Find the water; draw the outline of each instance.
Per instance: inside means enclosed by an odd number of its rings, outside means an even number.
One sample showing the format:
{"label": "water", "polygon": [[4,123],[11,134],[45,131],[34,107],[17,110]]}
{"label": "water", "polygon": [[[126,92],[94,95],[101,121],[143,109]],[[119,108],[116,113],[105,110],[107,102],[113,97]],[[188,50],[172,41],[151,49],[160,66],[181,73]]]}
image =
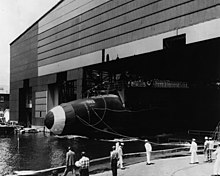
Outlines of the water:
{"label": "water", "polygon": [[[51,136],[48,134],[40,133],[35,134],[24,134],[16,135],[5,137],[0,137],[0,175],[4,175],[13,173],[13,171],[28,170],[37,170],[46,169],[50,168],[64,165],[65,161],[65,155],[67,151],[68,146],[72,146],[76,154],[76,158],[79,159],[81,151],[86,151],[86,152],[90,159],[104,157],[108,156],[112,146],[116,142],[108,141],[92,140],[84,138],[59,138],[55,136]],[[144,151],[143,142],[139,141],[134,142],[130,142],[130,145],[125,144],[124,152],[127,153]]]}

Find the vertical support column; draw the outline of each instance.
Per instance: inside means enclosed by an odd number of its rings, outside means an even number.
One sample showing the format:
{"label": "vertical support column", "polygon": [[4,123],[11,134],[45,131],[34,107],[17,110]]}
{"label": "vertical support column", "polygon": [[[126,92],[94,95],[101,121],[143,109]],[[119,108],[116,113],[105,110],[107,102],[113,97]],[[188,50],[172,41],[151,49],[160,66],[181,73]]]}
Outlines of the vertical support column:
{"label": "vertical support column", "polygon": [[82,97],[82,92],[83,88],[82,90],[83,83],[82,85],[83,79],[83,68],[81,68],[77,69],[71,70],[67,72],[67,81],[76,80],[77,84],[76,82],[77,86],[76,91],[77,99],[83,98]]}

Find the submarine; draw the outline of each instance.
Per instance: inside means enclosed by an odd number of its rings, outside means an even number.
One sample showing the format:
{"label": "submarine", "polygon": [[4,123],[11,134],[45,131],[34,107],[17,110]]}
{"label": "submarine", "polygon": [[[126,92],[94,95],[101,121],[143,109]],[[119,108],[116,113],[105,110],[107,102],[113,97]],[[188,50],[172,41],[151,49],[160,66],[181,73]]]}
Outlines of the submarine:
{"label": "submarine", "polygon": [[[151,110],[147,109],[132,110],[125,107],[125,106],[119,95],[111,94],[92,96],[88,98],[84,98],[61,104],[49,110],[45,117],[44,124],[49,129],[52,134],[60,136],[71,135],[83,136],[91,138],[102,138],[113,139],[118,137],[123,138],[131,138],[143,135],[150,132],[155,131],[154,126],[150,126],[146,129],[146,123],[157,123],[157,119],[153,118],[150,122],[148,116],[150,113],[152,116]],[[156,115],[156,112],[152,113]],[[155,122],[151,121],[155,120]]]}
{"label": "submarine", "polygon": [[[85,136],[91,138],[106,138],[111,139],[118,138],[139,138],[159,135],[161,134],[188,135],[189,131],[196,131],[200,134],[209,135],[213,134],[219,121],[219,116],[220,112],[218,107],[219,103],[219,99],[215,98],[219,90],[191,89],[149,89],[147,93],[141,89],[132,89],[132,91],[127,92],[126,101],[122,100],[120,95],[116,94],[110,94],[98,95],[76,100],[61,104],[49,110],[44,119],[45,126],[54,134],[60,136],[70,135]],[[210,119],[208,124],[206,121]]]}
{"label": "submarine", "polygon": [[124,122],[128,122],[130,118],[128,117],[129,112],[125,108],[119,96],[113,94],[104,95],[94,96],[88,98],[80,99],[66,103],[61,104],[53,108],[46,114],[44,123],[47,128],[55,135],[77,135],[93,137],[103,133],[108,136],[120,136],[120,134],[125,127],[120,123]]}

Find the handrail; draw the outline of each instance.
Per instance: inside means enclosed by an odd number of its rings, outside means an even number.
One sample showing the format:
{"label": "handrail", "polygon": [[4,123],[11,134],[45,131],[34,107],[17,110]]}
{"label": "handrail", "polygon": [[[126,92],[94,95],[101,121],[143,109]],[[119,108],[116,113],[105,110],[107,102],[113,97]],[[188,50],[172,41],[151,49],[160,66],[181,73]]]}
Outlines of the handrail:
{"label": "handrail", "polygon": [[[59,166],[57,167],[46,169],[35,171],[28,170],[26,171],[14,171],[15,176],[23,175],[24,176],[40,175],[41,174],[51,173],[55,171],[59,172],[59,173],[64,170],[65,166]],[[160,150],[152,151],[152,154],[155,155],[160,154],[164,154],[168,153],[169,154],[177,152],[189,150],[189,147],[191,146],[185,146],[183,147],[178,147],[171,149]],[[104,157],[100,158],[94,159],[90,161],[90,164],[94,165],[98,162],[106,161],[104,160],[109,160],[109,157]],[[132,153],[124,154],[124,157],[140,156],[144,156],[145,154],[145,152],[139,152],[135,153]]]}

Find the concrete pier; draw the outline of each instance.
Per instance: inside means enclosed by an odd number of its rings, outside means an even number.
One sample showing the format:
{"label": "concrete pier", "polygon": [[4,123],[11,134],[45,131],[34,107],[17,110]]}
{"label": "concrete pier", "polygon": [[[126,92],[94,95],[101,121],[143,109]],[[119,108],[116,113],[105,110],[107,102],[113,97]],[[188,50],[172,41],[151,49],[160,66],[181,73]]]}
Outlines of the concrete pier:
{"label": "concrete pier", "polygon": [[[152,154],[152,165],[146,165],[146,156],[145,152],[138,153],[132,154],[128,154],[124,156],[124,162],[125,170],[118,169],[118,176],[211,176],[213,173],[213,169],[214,161],[211,163],[204,162],[204,156],[202,151],[202,146],[198,147],[201,148],[198,153],[200,153],[198,156],[199,160],[199,164],[190,164],[189,147],[185,147],[169,149],[165,150],[153,151]],[[110,168],[109,157],[100,159],[92,160],[90,164],[91,164],[90,169],[90,175],[99,176],[111,176],[112,174]],[[62,176],[65,166],[60,167],[54,168],[38,171],[32,172],[32,174],[23,172],[23,175],[55,175]],[[67,176],[72,176],[72,172],[68,172]],[[53,174],[54,171],[57,171],[57,174]],[[78,169],[76,173],[78,176]],[[19,175],[22,173],[18,174]]]}
{"label": "concrete pier", "polygon": [[[214,162],[212,163],[208,163],[204,162],[204,158],[203,155],[199,155],[199,159],[200,163],[198,164],[189,164],[190,160],[190,156],[180,157],[162,159],[158,159],[151,161],[155,164],[150,165],[146,165],[146,163],[144,162],[139,163],[127,166],[124,170],[118,169],[118,176],[208,176],[212,175],[212,173]],[[93,176],[110,176],[112,175],[111,171],[107,171],[105,172],[96,174]],[[70,176],[71,174],[67,175]]]}

